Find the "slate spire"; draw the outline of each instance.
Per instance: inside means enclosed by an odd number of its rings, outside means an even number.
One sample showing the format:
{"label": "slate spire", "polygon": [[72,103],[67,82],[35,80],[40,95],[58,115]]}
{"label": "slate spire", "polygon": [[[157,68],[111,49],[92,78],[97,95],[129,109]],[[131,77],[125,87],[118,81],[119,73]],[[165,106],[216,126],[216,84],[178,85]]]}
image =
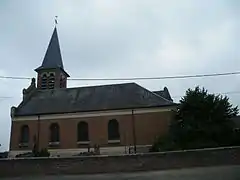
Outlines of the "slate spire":
{"label": "slate spire", "polygon": [[60,69],[64,70],[64,68],[61,53],[59,42],[57,31],[57,28],[55,27],[49,44],[45,55],[41,66],[34,70],[38,72],[39,70],[48,69],[60,68]]}
{"label": "slate spire", "polygon": [[59,42],[56,25],[55,26],[55,27],[46,52],[41,66],[34,70],[38,73],[37,88],[46,89],[62,88],[66,88],[67,86],[67,78],[70,77],[69,75],[64,69],[61,53]]}

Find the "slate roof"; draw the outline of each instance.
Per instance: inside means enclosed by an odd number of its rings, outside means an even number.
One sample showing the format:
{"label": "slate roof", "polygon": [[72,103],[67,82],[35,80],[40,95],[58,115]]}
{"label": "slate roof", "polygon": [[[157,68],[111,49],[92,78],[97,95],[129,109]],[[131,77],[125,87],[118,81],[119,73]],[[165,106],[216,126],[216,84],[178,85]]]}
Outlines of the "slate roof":
{"label": "slate roof", "polygon": [[41,66],[34,70],[38,71],[42,69],[44,69],[59,68],[64,69],[61,53],[58,37],[57,32],[56,26],[55,28],[50,41],[43,61]]}
{"label": "slate roof", "polygon": [[153,91],[154,93],[170,101],[173,101],[169,92],[166,86],[165,88],[164,86],[164,90],[158,91]]}
{"label": "slate roof", "polygon": [[158,107],[175,105],[174,103],[146,89],[135,83],[127,83],[123,84],[117,84],[97,86],[82,87],[76,88],[54,89],[44,90],[36,89],[27,100],[22,102],[16,109],[15,116],[39,115],[42,114],[67,113],[76,112],[83,112],[92,111],[122,109],[135,108],[139,108]]}

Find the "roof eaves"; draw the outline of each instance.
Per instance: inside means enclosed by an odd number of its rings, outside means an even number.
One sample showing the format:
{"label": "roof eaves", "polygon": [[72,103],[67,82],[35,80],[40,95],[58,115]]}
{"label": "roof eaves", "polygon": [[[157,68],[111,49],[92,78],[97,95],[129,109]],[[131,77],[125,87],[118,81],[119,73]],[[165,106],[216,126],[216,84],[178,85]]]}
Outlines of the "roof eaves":
{"label": "roof eaves", "polygon": [[20,114],[20,115],[16,113],[15,117],[30,116],[34,116],[45,115],[60,114],[76,113],[84,113],[89,112],[89,113],[93,112],[106,111],[123,110],[125,110],[132,109],[130,110],[139,109],[155,108],[171,107],[174,106],[178,105],[175,103],[173,103],[171,104],[159,106],[154,106],[142,107],[138,106],[140,107],[132,107],[124,108],[106,109],[96,110],[76,111],[62,112],[58,113],[60,112],[48,113],[42,113],[26,114]]}

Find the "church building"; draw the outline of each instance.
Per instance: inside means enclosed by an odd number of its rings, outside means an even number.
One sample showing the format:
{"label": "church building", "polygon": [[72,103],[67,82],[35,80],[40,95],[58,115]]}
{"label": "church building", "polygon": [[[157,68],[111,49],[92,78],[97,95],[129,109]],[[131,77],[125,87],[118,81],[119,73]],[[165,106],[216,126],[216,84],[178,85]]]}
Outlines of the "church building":
{"label": "church building", "polygon": [[88,147],[99,146],[101,154],[122,153],[126,153],[126,147],[134,146],[136,151],[141,147],[151,145],[156,137],[167,133],[169,123],[173,117],[173,111],[176,107],[166,87],[161,91],[153,92],[135,83],[128,83],[81,87],[67,88],[67,80],[70,75],[65,71],[62,59],[58,37],[57,28],[55,27],[43,61],[41,66],[35,69],[37,76],[37,80],[33,78],[30,85],[27,89],[23,89],[23,98],[21,103],[16,107],[11,107],[11,126],[10,149],[9,156],[13,157],[18,154],[31,151],[36,144],[38,149],[47,148],[53,157],[56,155],[60,156],[76,154],[83,151],[87,151]]}

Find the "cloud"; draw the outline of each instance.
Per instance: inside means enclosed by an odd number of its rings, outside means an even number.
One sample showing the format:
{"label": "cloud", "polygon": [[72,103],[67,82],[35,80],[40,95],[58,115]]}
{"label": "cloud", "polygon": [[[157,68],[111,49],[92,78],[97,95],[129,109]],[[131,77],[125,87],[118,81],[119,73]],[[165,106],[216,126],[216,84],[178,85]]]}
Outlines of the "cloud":
{"label": "cloud", "polygon": [[[240,29],[239,0],[214,0],[210,1],[174,0],[163,1],[159,0],[84,0],[80,1],[74,0],[61,0],[49,1],[45,0],[34,2],[29,0],[17,1],[10,1],[2,0],[0,4],[0,20],[1,26],[0,31],[2,35],[0,43],[0,50],[1,58],[0,75],[36,77],[36,73],[32,70],[41,64],[44,55],[54,26],[54,17],[58,14],[58,30],[65,68],[73,78],[144,77],[212,73],[238,71],[240,66],[239,37],[238,33]],[[151,90],[160,90],[166,85],[173,96],[182,96],[186,89],[197,85],[204,86],[212,92],[226,92],[240,90],[239,76],[176,80],[161,80],[135,81],[141,85]],[[10,118],[9,113],[11,105],[18,105],[22,97],[21,91],[29,85],[30,81],[20,80],[1,80],[0,89],[0,96],[9,96],[13,98],[0,100],[0,107],[3,112],[0,116],[0,129],[0,142],[3,146],[2,149],[7,149],[9,144]],[[102,81],[69,81],[69,87],[76,86],[124,82]],[[239,104],[240,100],[239,94],[230,94],[230,98],[234,104]],[[175,97],[176,102],[180,97]]]}

